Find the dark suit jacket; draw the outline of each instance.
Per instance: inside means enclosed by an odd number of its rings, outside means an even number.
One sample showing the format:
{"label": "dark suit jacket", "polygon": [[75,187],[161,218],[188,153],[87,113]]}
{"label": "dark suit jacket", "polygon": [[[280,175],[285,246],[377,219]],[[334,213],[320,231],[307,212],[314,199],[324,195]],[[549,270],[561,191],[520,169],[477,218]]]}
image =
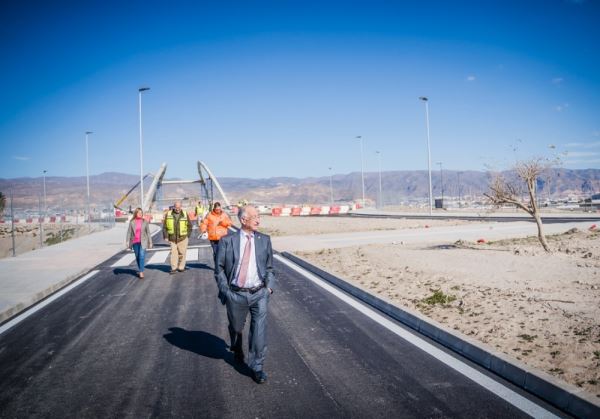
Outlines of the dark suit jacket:
{"label": "dark suit jacket", "polygon": [[[240,258],[240,231],[227,235],[220,239],[217,254],[215,272],[215,277],[219,291],[219,297],[223,303],[226,292],[234,278],[236,269]],[[254,242],[257,270],[260,278],[264,283],[266,287],[273,289],[275,285],[275,279],[273,269],[273,254],[270,236],[255,231],[254,236]]]}

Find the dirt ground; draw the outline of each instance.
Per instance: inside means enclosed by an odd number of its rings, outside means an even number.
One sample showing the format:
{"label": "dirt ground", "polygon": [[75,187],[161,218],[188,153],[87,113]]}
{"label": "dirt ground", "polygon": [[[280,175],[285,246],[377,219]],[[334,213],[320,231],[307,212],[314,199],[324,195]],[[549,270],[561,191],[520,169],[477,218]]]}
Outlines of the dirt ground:
{"label": "dirt ground", "polygon": [[396,219],[378,219],[374,218],[342,217],[279,217],[265,216],[261,217],[260,230],[265,233],[274,236],[301,235],[311,235],[344,232],[378,231],[387,230],[418,228],[422,228],[427,225],[431,227],[438,226],[448,226],[465,224],[469,221],[453,220],[418,220]]}
{"label": "dirt ground", "polygon": [[[66,223],[64,224],[56,223],[51,224],[47,223],[43,225],[44,233],[43,241],[45,246],[55,244],[67,240],[89,234],[92,232],[103,230],[102,225],[93,225],[90,231],[87,225]],[[15,227],[15,246],[17,255],[40,248],[39,228],[39,224],[17,224]],[[0,226],[0,258],[12,256],[12,245],[11,224],[4,224]]]}
{"label": "dirt ground", "polygon": [[[553,253],[546,255],[535,238],[505,240],[481,244],[465,242],[449,243],[432,243],[428,245],[404,245],[400,244],[359,246],[336,249],[325,249],[315,252],[296,252],[299,256],[348,281],[397,305],[418,310],[436,321],[481,341],[529,365],[545,371],[600,398],[600,232],[572,231],[565,234],[548,237]],[[277,235],[330,233],[336,231],[361,231],[417,227],[425,224],[450,223],[441,221],[379,220],[372,219],[286,218],[263,217],[264,232]]]}

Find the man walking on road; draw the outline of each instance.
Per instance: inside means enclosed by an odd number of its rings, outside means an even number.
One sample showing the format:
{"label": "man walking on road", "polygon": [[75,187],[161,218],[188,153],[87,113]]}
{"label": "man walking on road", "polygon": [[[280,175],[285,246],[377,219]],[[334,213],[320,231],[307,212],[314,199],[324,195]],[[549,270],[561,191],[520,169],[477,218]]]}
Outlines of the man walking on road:
{"label": "man walking on road", "polygon": [[173,210],[166,211],[163,227],[163,235],[164,239],[170,241],[171,249],[170,261],[171,269],[170,273],[182,272],[185,270],[188,239],[192,232],[192,225],[186,212],[181,209],[181,202],[176,201]]}
{"label": "man walking on road", "polygon": [[228,215],[223,211],[219,202],[215,202],[212,210],[202,221],[200,225],[200,229],[202,233],[208,233],[208,239],[211,244],[216,268],[216,258],[219,242],[222,237],[228,234],[228,229],[232,224],[232,222]]}
{"label": "man walking on road", "polygon": [[252,371],[254,380],[260,384],[268,380],[263,368],[267,347],[266,343],[267,307],[275,280],[273,269],[273,253],[270,237],[257,231],[260,221],[257,209],[252,206],[245,206],[239,210],[238,215],[242,228],[238,233],[228,235],[222,238],[218,247],[215,275],[219,291],[219,299],[226,305],[231,343],[230,349],[234,352],[236,362],[244,362],[244,353],[242,347],[242,333],[248,312],[250,312],[251,319],[249,337],[248,365]]}

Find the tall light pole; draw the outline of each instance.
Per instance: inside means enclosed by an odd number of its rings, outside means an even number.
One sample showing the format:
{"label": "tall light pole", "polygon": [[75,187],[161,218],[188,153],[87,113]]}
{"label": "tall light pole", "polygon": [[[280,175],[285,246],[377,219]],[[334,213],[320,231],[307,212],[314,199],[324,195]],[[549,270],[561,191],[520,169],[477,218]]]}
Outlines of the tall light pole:
{"label": "tall light pole", "polygon": [[443,175],[442,162],[437,162],[440,168],[441,187],[441,190],[442,208],[443,210],[444,202],[444,192]]}
{"label": "tall light pole", "polygon": [[429,187],[429,214],[432,215],[433,202],[432,197],[432,184],[431,165],[431,161],[430,138],[429,119],[428,98],[423,96],[418,98],[425,103],[426,115],[427,137],[428,162]]}
{"label": "tall light pole", "polygon": [[[44,218],[47,214],[47,210],[46,191],[46,176],[47,170],[43,170],[43,193],[44,211]],[[41,218],[41,213],[40,216]]]}
{"label": "tall light pole", "polygon": [[383,207],[382,183],[381,159],[381,153],[380,151],[376,151],[376,153],[378,157],[379,180],[379,208],[382,209]]}
{"label": "tall light pole", "polygon": [[460,178],[461,172],[457,172],[457,177],[458,195],[458,200],[459,208],[461,208],[461,189]]}
{"label": "tall light pole", "polygon": [[330,200],[332,206],[334,202],[333,200],[333,196],[332,179],[332,167],[329,167],[329,174],[330,192]]}
{"label": "tall light pole", "polygon": [[142,87],[138,89],[139,107],[139,134],[140,156],[140,195],[141,193],[140,200],[141,203],[140,208],[144,209],[143,205],[144,203],[144,196],[143,173],[143,142],[142,119],[142,93],[151,89],[148,87]]}
{"label": "tall light pole", "polygon": [[86,148],[86,171],[87,193],[87,214],[88,226],[91,221],[90,206],[90,194],[89,171],[89,148],[88,137],[94,132],[88,131],[85,132]]}
{"label": "tall light pole", "polygon": [[364,173],[364,168],[363,147],[363,141],[362,136],[356,136],[356,139],[359,139],[360,143],[361,157],[361,173],[362,193],[362,206],[364,209],[365,205],[365,194]]}

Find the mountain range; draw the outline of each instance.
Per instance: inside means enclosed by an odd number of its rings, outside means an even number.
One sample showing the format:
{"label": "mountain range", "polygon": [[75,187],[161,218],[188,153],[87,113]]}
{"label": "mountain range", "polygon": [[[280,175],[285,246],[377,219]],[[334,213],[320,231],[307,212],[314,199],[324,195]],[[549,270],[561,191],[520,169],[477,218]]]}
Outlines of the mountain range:
{"label": "mountain range", "polygon": [[[338,174],[332,176],[303,178],[277,177],[262,179],[234,178],[226,177],[217,179],[232,204],[243,198],[251,202],[271,204],[310,204],[320,205],[330,203],[332,189],[334,202],[342,203],[362,200],[361,172]],[[564,199],[568,197],[581,198],[600,192],[600,169],[573,170],[560,168],[550,170],[537,180],[540,198]],[[443,194],[446,199],[466,198],[473,199],[483,199],[482,195],[486,192],[493,173],[480,171],[457,171],[446,170],[432,172],[432,188],[435,199],[442,197],[442,176],[443,180]],[[395,205],[412,201],[423,200],[428,197],[428,171],[382,171],[381,180],[384,204]],[[86,203],[86,177],[46,177],[46,203],[49,208],[84,208]],[[90,200],[92,205],[108,208],[139,181],[139,176],[113,172],[90,176]],[[37,209],[43,202],[43,178],[28,178],[0,179],[0,189],[7,197],[7,205],[12,190],[15,207]],[[197,199],[201,194],[198,184],[164,185],[161,194],[165,201],[163,206],[176,199],[185,198]],[[366,204],[377,202],[379,191],[379,173],[368,172],[364,176]],[[140,190],[136,189],[122,205],[138,206]],[[151,177],[145,180],[145,188],[151,184]],[[214,188],[215,200],[222,199]]]}

